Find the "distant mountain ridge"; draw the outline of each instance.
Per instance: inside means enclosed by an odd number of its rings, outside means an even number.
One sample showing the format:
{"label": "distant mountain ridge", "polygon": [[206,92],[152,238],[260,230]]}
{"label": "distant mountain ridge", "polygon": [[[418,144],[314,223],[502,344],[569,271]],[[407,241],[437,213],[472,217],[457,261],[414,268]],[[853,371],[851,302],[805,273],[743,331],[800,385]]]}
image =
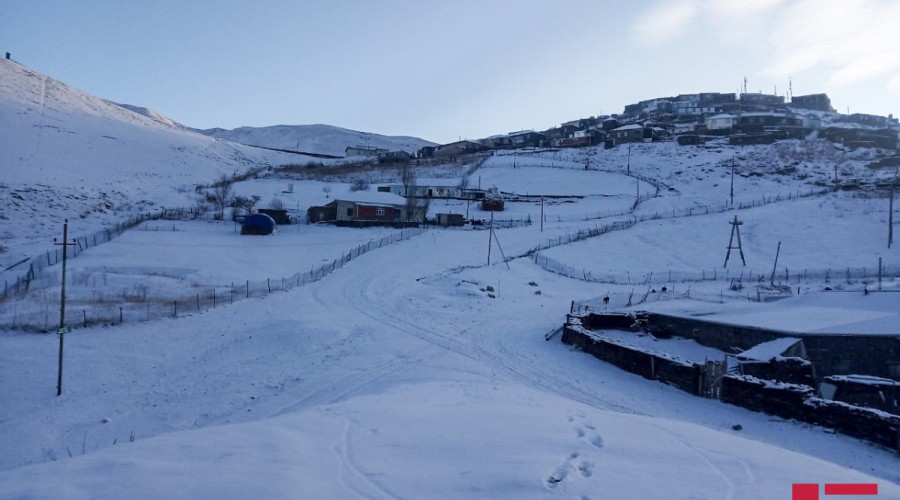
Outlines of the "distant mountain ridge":
{"label": "distant mountain ridge", "polygon": [[422,147],[436,144],[420,138],[404,136],[388,136],[365,132],[361,132],[323,124],[312,125],[280,125],[264,127],[241,127],[229,130],[217,128],[203,130],[197,129],[192,130],[210,136],[242,144],[277,149],[343,156],[346,148],[359,145],[395,151],[399,150],[414,153]]}
{"label": "distant mountain ridge", "polygon": [[166,126],[169,127],[182,130],[189,130],[189,128],[161,114],[154,110],[149,108],[120,103],[116,103],[112,101],[105,101],[109,103],[116,105],[138,114],[142,115]]}

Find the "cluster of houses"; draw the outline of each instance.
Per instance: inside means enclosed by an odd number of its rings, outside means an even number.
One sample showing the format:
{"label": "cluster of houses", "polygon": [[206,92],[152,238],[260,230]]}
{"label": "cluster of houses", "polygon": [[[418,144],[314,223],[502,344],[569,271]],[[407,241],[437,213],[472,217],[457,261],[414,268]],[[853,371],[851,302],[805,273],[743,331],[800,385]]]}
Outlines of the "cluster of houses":
{"label": "cluster of houses", "polygon": [[711,92],[650,99],[625,106],[623,114],[585,118],[568,122],[541,132],[526,130],[473,141],[465,140],[442,145],[421,148],[415,156],[420,159],[435,158],[452,159],[461,156],[485,151],[524,148],[558,148],[591,146],[603,144],[607,148],[626,143],[677,139],[680,144],[699,144],[705,136],[727,136],[732,144],[763,144],[783,139],[815,136],[854,147],[873,147],[892,150],[900,149],[900,124],[896,118],[865,114],[837,114],[826,94],[793,96],[788,103],[782,95],[755,93],[723,93]]}

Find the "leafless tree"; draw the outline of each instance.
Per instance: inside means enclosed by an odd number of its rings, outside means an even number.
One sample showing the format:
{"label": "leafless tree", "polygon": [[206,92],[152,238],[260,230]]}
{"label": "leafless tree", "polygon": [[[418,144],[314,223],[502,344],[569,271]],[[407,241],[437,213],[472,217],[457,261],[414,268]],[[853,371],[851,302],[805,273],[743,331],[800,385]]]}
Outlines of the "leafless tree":
{"label": "leafless tree", "polygon": [[370,186],[368,182],[364,179],[360,177],[356,177],[352,182],[350,188],[351,191],[364,191],[369,190]]}
{"label": "leafless tree", "polygon": [[415,169],[410,164],[403,164],[400,168],[400,172],[401,182],[404,188],[404,196],[406,200],[405,207],[407,222],[418,221],[417,214],[419,210],[415,191],[416,179]]}
{"label": "leafless tree", "polygon": [[224,208],[230,204],[233,197],[233,181],[225,175],[223,174],[215,184],[213,184],[212,191],[213,202],[217,212],[216,219],[221,220],[224,216]]}

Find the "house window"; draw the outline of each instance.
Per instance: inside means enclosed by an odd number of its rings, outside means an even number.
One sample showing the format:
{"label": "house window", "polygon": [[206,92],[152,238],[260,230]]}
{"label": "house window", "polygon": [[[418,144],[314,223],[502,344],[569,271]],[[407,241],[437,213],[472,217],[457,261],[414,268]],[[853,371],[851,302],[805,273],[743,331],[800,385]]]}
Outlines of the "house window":
{"label": "house window", "polygon": [[352,217],[353,215],[353,209],[354,208],[351,207],[347,208],[347,215],[348,217]]}
{"label": "house window", "polygon": [[379,217],[383,217],[385,214],[385,209],[382,207],[377,207],[375,211],[376,216]]}

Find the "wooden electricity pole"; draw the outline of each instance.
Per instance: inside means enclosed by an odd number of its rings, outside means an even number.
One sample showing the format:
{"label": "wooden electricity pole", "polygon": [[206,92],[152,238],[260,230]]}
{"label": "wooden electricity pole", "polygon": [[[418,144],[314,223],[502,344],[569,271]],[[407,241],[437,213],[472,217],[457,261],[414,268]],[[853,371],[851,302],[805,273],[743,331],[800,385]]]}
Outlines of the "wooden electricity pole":
{"label": "wooden electricity pole", "polygon": [[490,266],[491,249],[492,245],[493,231],[493,225],[494,211],[492,208],[491,212],[491,216],[489,230],[489,242],[487,256],[487,265]]}
{"label": "wooden electricity pole", "polygon": [[544,197],[542,194],[541,199],[541,216],[540,231],[543,232],[544,226]]}
{"label": "wooden electricity pole", "polygon": [[735,163],[735,157],[733,154],[731,169],[731,178],[730,197],[730,201],[732,208],[734,204],[734,185]]}
{"label": "wooden electricity pole", "polygon": [[[737,215],[735,215],[734,220],[730,223],[732,227],[731,235],[726,255],[725,263],[723,267],[727,267],[727,265],[730,255],[732,249],[738,249],[743,265],[747,265],[746,264],[742,248],[741,236],[740,235],[739,226],[744,223],[738,219]],[[736,234],[737,238],[737,247],[733,245]]]}
{"label": "wooden electricity pole", "polygon": [[630,175],[630,166],[631,146],[631,142],[629,142],[628,145],[627,164],[627,174]]}
{"label": "wooden electricity pole", "polygon": [[781,241],[779,241],[777,247],[774,265],[773,266],[773,270],[771,274],[770,282],[770,286],[774,287],[774,277],[776,272],[778,259],[780,252]]}
{"label": "wooden electricity pole", "polygon": [[889,200],[888,227],[888,248],[890,249],[892,245],[893,241],[893,200],[894,190],[892,186],[890,193]]}
{"label": "wooden electricity pole", "polygon": [[63,238],[62,243],[57,243],[54,237],[54,245],[62,245],[62,251],[63,255],[62,264],[61,291],[60,320],[58,332],[59,338],[58,370],[57,391],[57,397],[62,394],[63,353],[64,346],[65,324],[65,307],[66,297],[65,292],[66,278],[67,246],[75,246],[75,241],[69,242],[67,236],[67,218],[64,222]]}

